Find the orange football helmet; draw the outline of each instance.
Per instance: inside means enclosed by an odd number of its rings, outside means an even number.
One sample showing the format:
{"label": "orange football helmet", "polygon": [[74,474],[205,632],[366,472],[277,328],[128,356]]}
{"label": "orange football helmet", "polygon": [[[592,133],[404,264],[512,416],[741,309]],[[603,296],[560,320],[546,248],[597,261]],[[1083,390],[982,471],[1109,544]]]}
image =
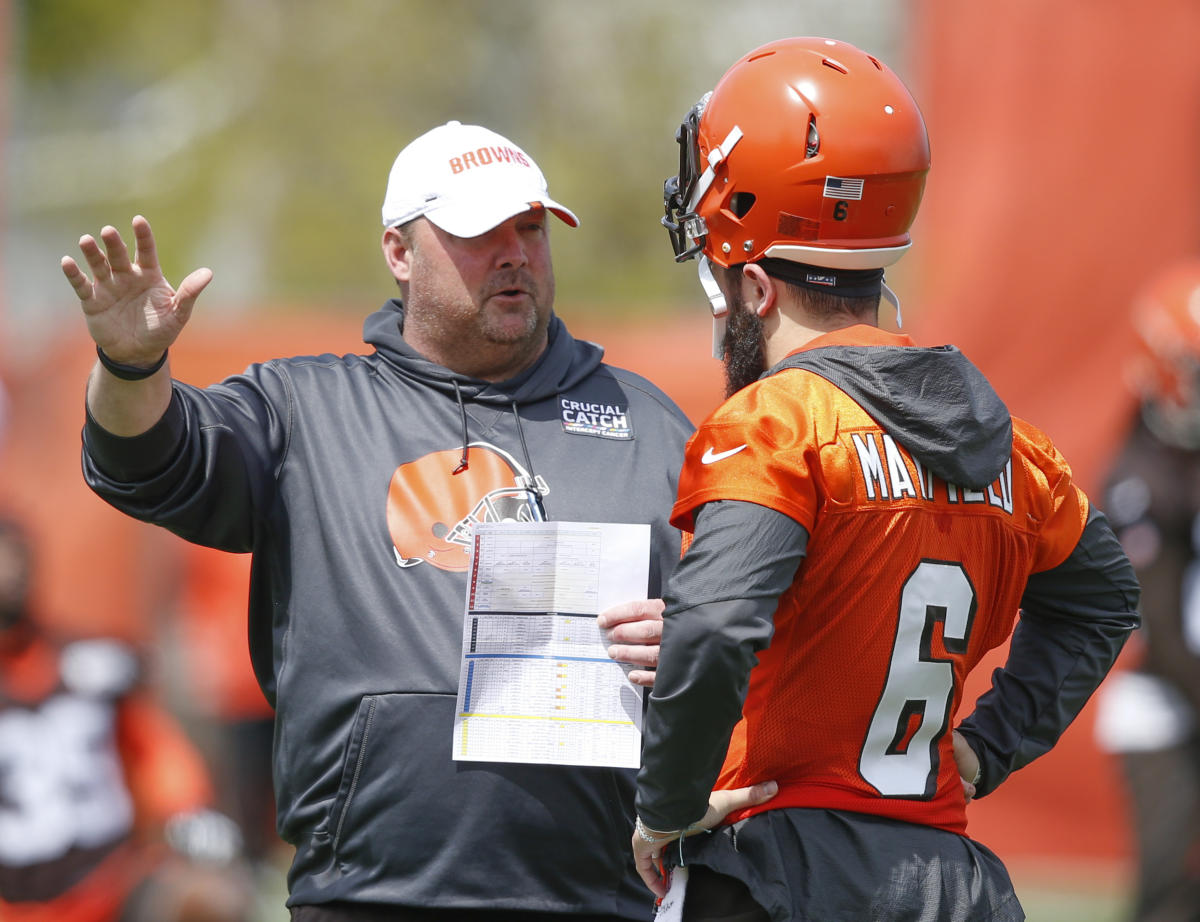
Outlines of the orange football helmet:
{"label": "orange football helmet", "polygon": [[902,81],[878,59],[851,45],[830,39],[803,37],[770,42],[742,57],[691,111],[679,129],[680,173],[665,182],[665,224],[671,235],[677,262],[701,254],[722,267],[771,257],[843,270],[879,269],[894,263],[910,245],[909,230],[919,206],[930,161],[928,137],[921,113]]}
{"label": "orange football helmet", "polygon": [[469,561],[472,522],[537,521],[544,518],[539,508],[540,496],[550,492],[542,477],[532,477],[512,456],[491,444],[470,443],[469,465],[460,468],[460,449],[435,452],[398,467],[391,478],[387,499],[387,521],[398,565],[406,568],[424,562],[447,571],[466,571]]}
{"label": "orange football helmet", "polygon": [[1171,265],[1150,280],[1134,299],[1132,318],[1138,348],[1131,364],[1131,386],[1142,401],[1147,422],[1160,438],[1183,447],[1200,447],[1200,258],[1192,258]]}

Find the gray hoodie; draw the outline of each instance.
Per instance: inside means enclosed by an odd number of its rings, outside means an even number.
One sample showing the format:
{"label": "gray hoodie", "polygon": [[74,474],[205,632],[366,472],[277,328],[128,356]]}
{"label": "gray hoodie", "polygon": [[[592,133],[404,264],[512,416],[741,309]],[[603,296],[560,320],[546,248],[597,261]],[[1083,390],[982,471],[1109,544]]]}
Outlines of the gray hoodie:
{"label": "gray hoodie", "polygon": [[603,364],[599,346],[573,339],[556,316],[550,323],[548,349],[534,366],[513,380],[495,384],[458,375],[414,353],[401,336],[403,307],[394,299],[366,320],[364,337],[374,354],[277,359],[203,389],[176,382],[169,412],[147,434],[116,439],[89,419],[84,430],[84,472],[89,485],[116,508],[201,544],[254,555],[249,611],[250,652],[261,687],[277,711],[274,764],[279,831],[298,850],[289,876],[290,905],[340,900],[425,906],[604,913],[648,920],[653,907],[628,858],[634,771],[450,760],[465,591],[465,538],[474,519],[529,516],[531,485],[551,520],[651,523],[650,598],[679,557],[679,535],[667,522],[690,422],[664,394],[638,375]]}

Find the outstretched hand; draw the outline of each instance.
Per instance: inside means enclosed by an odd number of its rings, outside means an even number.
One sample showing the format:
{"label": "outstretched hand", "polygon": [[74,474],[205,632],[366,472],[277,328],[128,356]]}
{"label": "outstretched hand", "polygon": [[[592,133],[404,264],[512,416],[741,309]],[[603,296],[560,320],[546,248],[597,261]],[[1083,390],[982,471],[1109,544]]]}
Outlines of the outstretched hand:
{"label": "outstretched hand", "polygon": [[719,825],[730,812],[766,802],[776,795],[778,788],[776,781],[767,781],[739,789],[714,791],[710,795],[708,809],[702,818],[685,829],[656,834],[653,830],[647,830],[654,842],[648,841],[639,830],[635,830],[632,840],[634,860],[638,874],[649,889],[659,898],[665,896],[668,888],[668,880],[661,872],[663,852],[668,845],[682,837],[686,837],[710,830]]}
{"label": "outstretched hand", "polygon": [[90,235],[83,235],[78,244],[92,274],[90,278],[70,255],[61,260],[62,270],[81,303],[91,337],[110,359],[116,362],[138,366],[151,366],[175,340],[188,321],[196,299],[212,279],[212,271],[206,268],[196,270],[187,276],[176,291],[166,280],[159,265],[153,234],[148,221],[139,214],[132,221],[136,250],[133,260],[120,234],[113,226],[105,226],[99,234],[104,248]]}

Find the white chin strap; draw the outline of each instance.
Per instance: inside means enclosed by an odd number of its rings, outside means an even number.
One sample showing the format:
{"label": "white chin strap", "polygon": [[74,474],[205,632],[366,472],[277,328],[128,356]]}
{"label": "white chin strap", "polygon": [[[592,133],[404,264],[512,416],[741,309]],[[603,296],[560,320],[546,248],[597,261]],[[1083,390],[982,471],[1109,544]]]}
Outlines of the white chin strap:
{"label": "white chin strap", "polygon": [[719,287],[712,272],[711,265],[707,257],[701,255],[698,260],[698,274],[700,282],[709,300],[713,316],[713,328],[712,351],[713,357],[720,361],[724,361],[724,342],[726,330],[726,317],[728,313],[728,309],[725,298]]}
{"label": "white chin strap", "polygon": [[699,203],[714,181],[716,168],[724,160],[743,137],[743,133],[739,126],[734,125],[722,143],[711,150],[707,158],[707,164],[706,168],[699,178],[686,207],[688,212],[694,213]]}
{"label": "white chin strap", "polygon": [[902,329],[902,321],[901,306],[898,297],[888,286],[885,282],[881,282],[882,288],[882,297],[892,305],[896,312],[896,320],[897,328]]}

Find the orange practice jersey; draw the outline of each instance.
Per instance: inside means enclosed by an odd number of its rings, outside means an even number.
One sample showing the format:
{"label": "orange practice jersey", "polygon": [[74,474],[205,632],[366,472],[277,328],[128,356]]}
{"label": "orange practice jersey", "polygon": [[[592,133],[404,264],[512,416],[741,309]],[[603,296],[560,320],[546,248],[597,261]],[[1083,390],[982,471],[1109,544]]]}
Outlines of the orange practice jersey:
{"label": "orange practice jersey", "polygon": [[168,816],[209,805],[214,797],[205,764],[180,727],[145,690],[135,686],[132,653],[107,640],[78,642],[62,647],[39,638],[17,652],[0,651],[0,894],[0,922],[109,922],[117,917],[127,896],[150,869],[158,853],[158,831]]}
{"label": "orange practice jersey", "polygon": [[781,790],[769,803],[729,816],[729,823],[769,808],[820,807],[869,813],[964,832],[965,802],[949,735],[968,671],[1011,633],[1029,573],[1050,569],[1068,557],[1082,533],[1088,510],[1086,497],[1074,486],[1066,463],[1043,433],[1015,418],[1011,461],[996,482],[973,491],[937,479],[845,393],[810,370],[787,369],[742,390],[706,421],[689,445],[672,522],[690,532],[694,510],[711,500],[745,501],[773,508],[802,524],[809,534],[806,558],[775,610],[775,635],[752,672],[742,718],[736,726],[717,787],[729,789],[774,779]]}

